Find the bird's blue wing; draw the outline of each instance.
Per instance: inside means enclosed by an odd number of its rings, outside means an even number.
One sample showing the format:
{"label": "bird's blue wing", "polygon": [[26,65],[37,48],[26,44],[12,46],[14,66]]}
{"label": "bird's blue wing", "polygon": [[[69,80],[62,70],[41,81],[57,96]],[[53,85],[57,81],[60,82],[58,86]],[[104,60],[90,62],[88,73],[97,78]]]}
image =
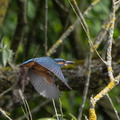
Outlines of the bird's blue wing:
{"label": "bird's blue wing", "polygon": [[46,79],[47,78],[42,77],[42,76],[37,74],[33,71],[32,71],[31,67],[28,71],[28,74],[30,78],[30,80],[36,91],[41,95],[47,98],[54,99],[59,98],[61,94],[61,93],[54,83],[50,83],[52,84],[46,82],[45,78]]}
{"label": "bird's blue wing", "polygon": [[34,57],[33,59],[30,59],[22,63],[22,65],[26,64],[30,62],[33,62],[34,61]]}
{"label": "bird's blue wing", "polygon": [[44,67],[55,74],[62,82],[64,82],[65,85],[71,89],[68,84],[63,75],[60,67],[52,58],[48,57],[42,57],[40,58],[36,58],[35,61],[37,63]]}
{"label": "bird's blue wing", "polygon": [[22,63],[19,67],[25,66],[29,68],[31,68],[35,62],[34,60],[35,58],[31,59],[30,59]]}

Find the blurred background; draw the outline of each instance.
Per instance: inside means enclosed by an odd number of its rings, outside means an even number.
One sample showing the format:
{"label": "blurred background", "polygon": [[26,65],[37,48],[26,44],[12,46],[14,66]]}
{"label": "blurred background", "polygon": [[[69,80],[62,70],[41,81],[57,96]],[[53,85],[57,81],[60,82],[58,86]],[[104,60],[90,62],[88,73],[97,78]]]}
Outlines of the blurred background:
{"label": "blurred background", "polygon": [[[6,72],[12,65],[12,68],[16,68],[17,65],[31,58],[38,57],[46,56],[51,47],[59,40],[62,39],[62,43],[49,55],[53,58],[63,58],[67,60],[78,61],[82,61],[82,65],[83,64],[88,54],[89,49],[88,44],[88,39],[85,32],[79,22],[76,23],[77,17],[73,11],[68,0],[14,0],[0,0],[0,57],[1,75],[4,70],[4,74],[8,74]],[[91,40],[94,42],[95,39],[98,35],[103,25],[109,18],[111,11],[112,5],[112,1],[108,1],[102,0],[95,4],[91,4],[94,0],[76,0],[81,11],[87,23],[90,33]],[[31,85],[30,87],[25,90],[25,95],[27,99],[33,116],[33,120],[41,119],[46,120],[49,118],[55,118],[55,114],[53,106],[52,101],[46,99],[37,94]],[[80,105],[82,100],[82,94],[83,90],[78,90],[73,91],[63,91],[63,94],[60,100],[56,100],[56,106],[58,111],[61,115],[61,106],[65,120],[76,120],[78,116],[79,110]],[[0,98],[0,106],[3,110],[7,111],[8,115],[15,120],[22,120],[26,119],[23,112],[22,108],[23,106],[22,101],[15,104],[12,94],[12,90]],[[116,13],[116,19],[114,35],[113,46],[113,59],[118,62],[119,55],[120,51],[119,44],[120,46],[120,18],[119,7]],[[107,104],[108,102],[102,99],[100,104],[96,107],[99,120],[113,120],[115,114],[111,115],[111,110],[106,109],[104,108],[108,108]],[[110,94],[110,95],[117,110],[120,112],[120,108],[119,104],[120,102],[119,95],[119,89],[117,86]],[[108,38],[108,32],[103,39],[98,49],[99,53],[104,57],[105,45]],[[83,112],[83,120],[84,118],[84,114],[88,116],[89,108],[89,101],[91,94],[87,98]],[[7,118],[0,113],[0,120],[6,120]],[[70,26],[75,28],[66,34],[65,33],[69,28],[70,31]],[[5,90],[1,87],[1,94]],[[89,6],[91,9],[85,12]],[[98,58],[95,53],[94,58],[96,59]],[[65,37],[61,38],[64,33]],[[8,76],[12,75],[10,72]],[[5,69],[2,71],[3,67]]]}

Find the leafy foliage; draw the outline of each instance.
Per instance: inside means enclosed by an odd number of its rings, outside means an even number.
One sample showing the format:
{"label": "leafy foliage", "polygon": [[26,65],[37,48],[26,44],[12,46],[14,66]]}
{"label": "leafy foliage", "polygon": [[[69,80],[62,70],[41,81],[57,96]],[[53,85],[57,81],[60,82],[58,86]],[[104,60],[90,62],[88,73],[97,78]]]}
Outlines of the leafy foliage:
{"label": "leafy foliage", "polygon": [[8,48],[7,44],[4,44],[4,40],[8,38],[3,38],[0,44],[0,56],[1,62],[0,60],[2,66],[3,65],[4,67],[8,64],[6,63],[11,64],[13,59],[13,54],[12,50]]}

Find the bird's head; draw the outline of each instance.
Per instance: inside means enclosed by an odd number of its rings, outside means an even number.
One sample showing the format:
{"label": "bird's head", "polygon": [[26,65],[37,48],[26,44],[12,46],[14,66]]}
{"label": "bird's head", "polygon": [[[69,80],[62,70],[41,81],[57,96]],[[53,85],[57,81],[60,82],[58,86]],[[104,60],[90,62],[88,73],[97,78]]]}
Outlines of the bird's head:
{"label": "bird's head", "polygon": [[57,64],[61,66],[74,63],[73,61],[66,61],[65,59],[57,58],[53,60],[57,63]]}

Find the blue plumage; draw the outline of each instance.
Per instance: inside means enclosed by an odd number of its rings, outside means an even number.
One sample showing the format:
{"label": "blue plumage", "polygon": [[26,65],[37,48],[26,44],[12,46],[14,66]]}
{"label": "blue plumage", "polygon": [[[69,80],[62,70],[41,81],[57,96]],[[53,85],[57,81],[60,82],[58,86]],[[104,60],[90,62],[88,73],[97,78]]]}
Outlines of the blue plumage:
{"label": "blue plumage", "polygon": [[26,61],[21,64],[22,65],[26,64],[30,62],[33,62],[34,59],[30,59]]}
{"label": "blue plumage", "polygon": [[[55,87],[54,80],[52,78],[50,73],[48,72],[51,72],[55,74],[67,87],[71,89],[65,79],[63,75],[60,67],[68,62],[68,64],[72,63],[74,62],[70,61],[69,62],[63,59],[57,58],[58,59],[53,59],[49,57],[42,57],[38,58],[34,58],[24,62],[21,64],[21,68],[23,66],[28,67],[30,72],[28,72],[28,74],[30,78],[31,82],[35,88],[37,92],[44,96],[45,97],[52,99],[58,98],[60,95],[60,93],[57,87]],[[54,92],[55,89],[58,92]],[[44,82],[41,81],[45,80],[44,81]],[[49,95],[50,94],[52,95]]]}

